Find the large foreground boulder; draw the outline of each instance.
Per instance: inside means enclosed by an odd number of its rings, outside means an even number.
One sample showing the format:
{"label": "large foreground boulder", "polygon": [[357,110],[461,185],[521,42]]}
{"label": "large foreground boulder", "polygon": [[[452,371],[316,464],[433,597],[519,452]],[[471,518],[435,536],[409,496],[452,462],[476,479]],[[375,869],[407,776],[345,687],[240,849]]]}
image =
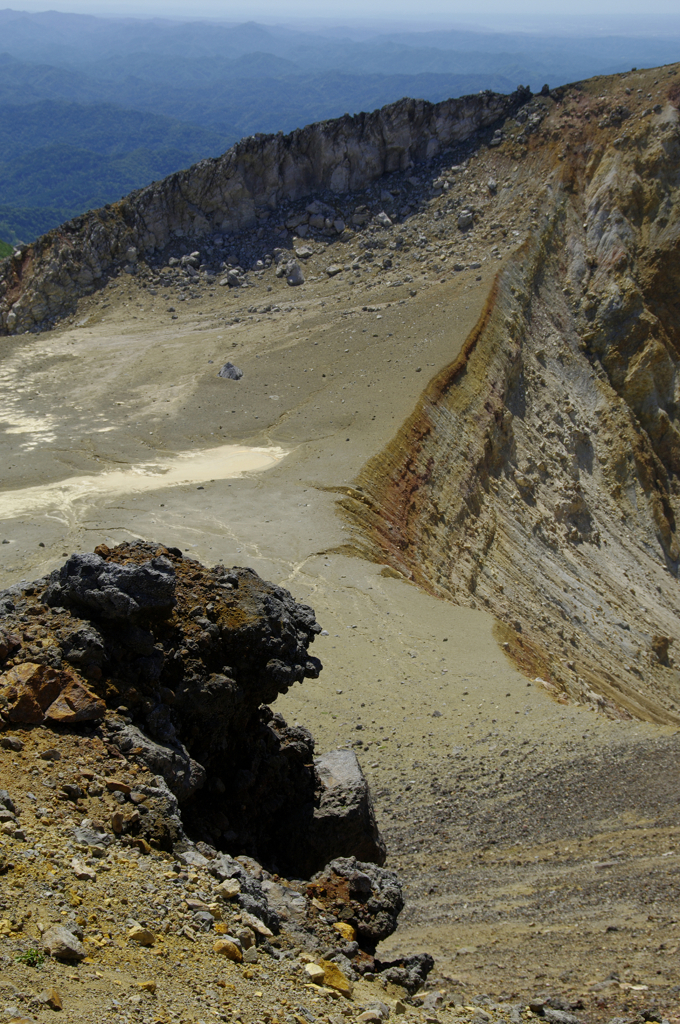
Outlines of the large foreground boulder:
{"label": "large foreground boulder", "polygon": [[[8,723],[46,723],[95,728],[107,745],[150,769],[158,779],[153,815],[132,816],[133,824],[124,826],[166,847],[187,835],[233,855],[248,854],[278,873],[308,878],[336,856],[351,856],[382,863],[386,852],[377,828],[366,781],[354,754],[343,750],[315,758],[313,737],[304,727],[290,726],[267,706],[297,682],[318,676],[322,665],[308,651],[320,629],[313,610],[247,568],[205,567],[176,550],[147,542],[73,555],[47,579],[0,593],[0,717]],[[167,829],[161,822],[164,805],[168,810]]]}

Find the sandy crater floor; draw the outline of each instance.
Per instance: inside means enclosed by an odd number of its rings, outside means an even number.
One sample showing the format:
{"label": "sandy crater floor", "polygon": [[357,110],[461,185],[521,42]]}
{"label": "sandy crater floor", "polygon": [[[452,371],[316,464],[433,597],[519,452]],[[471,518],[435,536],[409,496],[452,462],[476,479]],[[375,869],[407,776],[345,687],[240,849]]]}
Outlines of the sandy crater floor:
{"label": "sandy crater floor", "polygon": [[[248,565],[313,605],[326,632],[314,649],[325,665],[321,678],[294,689],[279,705],[283,715],[311,728],[320,749],[354,744],[370,780],[390,857],[407,882],[408,905],[390,950],[430,950],[450,991],[530,995],[540,991],[568,990],[596,1014],[658,994],[667,1003],[677,982],[678,815],[678,738],[671,730],[634,722],[613,722],[585,708],[556,704],[537,683],[524,678],[502,652],[490,615],[431,598],[391,572],[342,551],[348,532],[335,507],[338,494],[408,415],[427,380],[454,358],[481,311],[495,267],[416,289],[383,289],[359,296],[336,278],[292,290],[272,277],[272,299],[296,303],[292,312],[222,324],[225,303],[262,301],[263,288],[240,299],[221,289],[178,324],[150,310],[134,324],[120,293],[103,312],[95,299],[82,302],[77,325],[46,334],[2,339],[0,416],[1,510],[0,584],[38,577],[62,562],[64,554],[133,538],[157,539],[207,563]],[[216,371],[229,358],[245,372],[242,381],[221,380]],[[613,971],[633,989],[591,989]]]}

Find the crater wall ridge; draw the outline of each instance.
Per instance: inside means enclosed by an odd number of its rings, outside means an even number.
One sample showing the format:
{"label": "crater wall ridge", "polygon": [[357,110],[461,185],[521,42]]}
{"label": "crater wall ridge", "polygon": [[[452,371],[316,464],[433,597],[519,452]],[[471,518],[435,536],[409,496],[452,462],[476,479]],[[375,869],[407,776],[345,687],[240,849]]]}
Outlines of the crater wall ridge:
{"label": "crater wall ridge", "polygon": [[125,262],[127,252],[133,248],[140,255],[162,248],[176,236],[194,239],[256,227],[274,213],[282,202],[324,192],[336,194],[362,189],[385,174],[405,169],[430,159],[513,112],[531,94],[522,88],[510,96],[487,92],[433,104],[423,100],[405,99],[368,114],[344,117],[307,126],[286,135],[257,135],[242,140],[219,158],[211,158],[129,195],[120,202],[73,219],[0,264],[0,328],[4,334],[42,329],[73,308],[77,298],[95,290],[114,266]]}
{"label": "crater wall ridge", "polygon": [[433,593],[494,611],[505,650],[559,700],[585,702],[608,713],[677,724],[680,679],[672,657],[680,640],[678,588],[678,361],[679,137],[675,107],[669,105],[667,118],[638,139],[595,145],[593,138],[577,148],[546,146],[533,150],[537,228],[498,276],[480,320],[453,363],[430,382],[412,414],[389,445],[365,465],[344,507],[358,527],[357,544]]}

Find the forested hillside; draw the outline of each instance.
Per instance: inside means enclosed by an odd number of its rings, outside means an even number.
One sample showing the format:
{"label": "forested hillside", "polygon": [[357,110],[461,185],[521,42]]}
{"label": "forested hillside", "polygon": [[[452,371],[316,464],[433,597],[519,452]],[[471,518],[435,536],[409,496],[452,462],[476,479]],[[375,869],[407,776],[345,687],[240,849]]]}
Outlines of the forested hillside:
{"label": "forested hillside", "polygon": [[107,104],[79,104],[55,100],[45,100],[33,104],[0,106],[0,234],[14,243],[31,239],[86,209],[97,207],[118,199],[135,188],[166,176],[179,168],[187,167],[205,157],[220,155],[241,136],[236,133],[224,134],[159,115],[127,109]]}
{"label": "forested hillside", "polygon": [[613,37],[460,31],[376,33],[351,25],[312,32],[280,26],[93,17],[52,12],[34,13],[0,10],[0,222],[0,234],[12,242],[29,240],[75,214],[110,201],[207,156],[217,155],[243,136],[289,130],[344,114],[372,110],[406,96],[434,101],[483,91],[510,92],[521,82],[536,90],[591,76],[629,69],[632,64],[663,64],[680,56],[680,36]]}

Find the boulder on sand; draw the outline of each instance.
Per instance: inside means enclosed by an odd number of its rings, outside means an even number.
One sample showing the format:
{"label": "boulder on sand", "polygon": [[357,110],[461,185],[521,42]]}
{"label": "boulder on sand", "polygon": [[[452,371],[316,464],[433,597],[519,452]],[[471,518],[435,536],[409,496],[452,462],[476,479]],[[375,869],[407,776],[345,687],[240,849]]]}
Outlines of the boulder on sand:
{"label": "boulder on sand", "polygon": [[85,958],[86,954],[85,948],[76,935],[64,926],[55,925],[46,930],[42,938],[44,950],[51,956],[57,959],[71,961],[79,961]]}
{"label": "boulder on sand", "polygon": [[291,286],[301,285],[305,283],[305,279],[299,263],[295,260],[289,260],[286,266],[286,277],[287,283]]}
{"label": "boulder on sand", "polygon": [[243,372],[238,368],[228,361],[221,368],[218,373],[218,376],[225,379],[240,380],[243,376]]}

